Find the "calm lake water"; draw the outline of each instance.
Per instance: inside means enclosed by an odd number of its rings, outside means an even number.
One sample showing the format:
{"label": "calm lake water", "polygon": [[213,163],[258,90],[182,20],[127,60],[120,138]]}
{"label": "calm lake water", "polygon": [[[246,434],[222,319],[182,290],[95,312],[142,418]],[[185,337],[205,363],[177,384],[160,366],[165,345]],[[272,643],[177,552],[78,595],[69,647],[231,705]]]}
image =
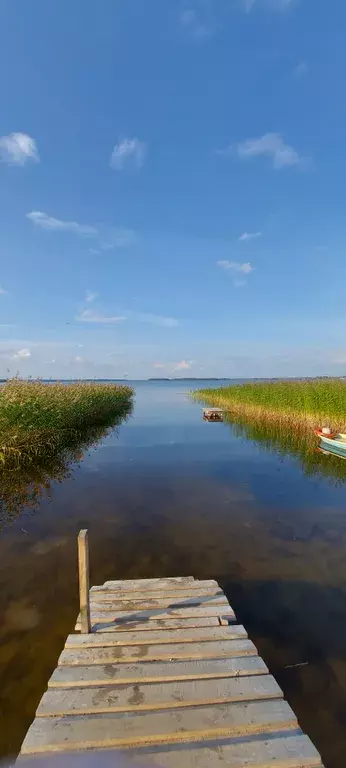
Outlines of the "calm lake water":
{"label": "calm lake water", "polygon": [[11,523],[4,526],[0,536],[0,708],[1,712],[0,755],[17,752],[68,634],[72,631],[78,610],[76,556],[76,537],[80,527],[88,527],[91,552],[91,582],[98,585],[109,579],[190,575],[202,579],[217,578],[298,716],[302,726],[322,753],[326,768],[345,768],[346,756],[346,461],[309,452],[309,461],[301,447],[282,446],[276,436],[259,435],[231,424],[206,423],[201,418],[201,406],[186,395],[196,382],[137,382],[134,412],[130,418],[65,473],[34,495],[21,489],[15,500]]}

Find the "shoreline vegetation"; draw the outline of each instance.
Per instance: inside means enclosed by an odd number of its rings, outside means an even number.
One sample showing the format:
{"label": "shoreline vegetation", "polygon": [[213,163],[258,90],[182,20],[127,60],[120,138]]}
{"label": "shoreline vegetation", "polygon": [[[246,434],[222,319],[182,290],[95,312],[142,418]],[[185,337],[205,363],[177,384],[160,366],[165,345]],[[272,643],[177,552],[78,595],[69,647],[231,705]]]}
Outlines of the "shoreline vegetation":
{"label": "shoreline vegetation", "polygon": [[254,422],[258,421],[276,424],[294,431],[305,433],[315,428],[326,425],[339,432],[346,432],[346,381],[339,379],[317,379],[286,381],[275,381],[244,384],[213,389],[201,389],[191,393],[194,398],[211,405],[220,407],[229,412],[233,419],[243,419]]}
{"label": "shoreline vegetation", "polygon": [[134,390],[129,386],[109,383],[75,382],[68,384],[59,382],[48,384],[38,380],[29,381],[16,378],[7,381],[0,389],[0,469],[13,469],[55,456],[61,451],[75,449],[80,442],[85,443],[94,430],[106,429],[115,426],[131,412]]}

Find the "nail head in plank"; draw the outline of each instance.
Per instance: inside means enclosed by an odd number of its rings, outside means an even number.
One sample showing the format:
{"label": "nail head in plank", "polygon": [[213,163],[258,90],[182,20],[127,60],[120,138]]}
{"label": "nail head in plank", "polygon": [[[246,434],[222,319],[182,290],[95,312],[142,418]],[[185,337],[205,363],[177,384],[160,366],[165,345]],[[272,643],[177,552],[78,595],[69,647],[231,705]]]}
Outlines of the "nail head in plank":
{"label": "nail head in plank", "polygon": [[268,669],[263,660],[258,656],[244,656],[229,659],[167,662],[146,664],[113,664],[69,667],[65,666],[58,666],[53,673],[48,684],[48,688],[65,687],[63,688],[102,686],[131,683],[171,682],[175,680],[207,679],[268,674]]}
{"label": "nail head in plank", "polygon": [[228,736],[238,737],[297,728],[297,720],[291,708],[282,698],[271,701],[254,702],[242,704],[228,704],[173,710],[163,712],[101,716],[52,718],[36,718],[28,732],[22,746],[22,754],[68,751],[79,749],[102,749],[116,747],[133,747],[148,744],[186,742],[224,738]]}

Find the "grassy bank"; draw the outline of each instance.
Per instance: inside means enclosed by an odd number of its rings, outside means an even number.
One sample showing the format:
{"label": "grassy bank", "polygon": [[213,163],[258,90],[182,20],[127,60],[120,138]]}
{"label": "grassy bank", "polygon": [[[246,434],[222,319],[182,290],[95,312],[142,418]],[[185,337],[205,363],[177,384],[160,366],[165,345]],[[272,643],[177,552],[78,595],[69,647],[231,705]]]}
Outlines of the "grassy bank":
{"label": "grassy bank", "polygon": [[3,466],[10,466],[14,464],[32,462],[38,457],[51,456],[59,451],[74,445],[90,428],[108,426],[124,417],[130,411],[133,391],[130,387],[111,384],[80,382],[69,384],[56,383],[52,384],[45,384],[39,381],[25,381],[12,378],[0,388],[0,461]]}
{"label": "grassy bank", "polygon": [[258,418],[280,423],[298,430],[310,429],[324,424],[328,424],[337,431],[346,431],[346,382],[339,379],[315,379],[311,380],[281,381],[251,383],[215,389],[203,389],[193,393],[194,397],[209,404],[221,407],[231,412],[234,417]]}

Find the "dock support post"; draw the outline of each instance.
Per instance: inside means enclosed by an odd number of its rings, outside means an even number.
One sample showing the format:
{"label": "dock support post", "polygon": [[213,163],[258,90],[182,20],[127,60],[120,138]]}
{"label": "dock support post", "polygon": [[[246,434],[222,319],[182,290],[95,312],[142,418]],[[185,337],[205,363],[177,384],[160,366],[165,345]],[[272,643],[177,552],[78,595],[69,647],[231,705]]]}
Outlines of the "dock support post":
{"label": "dock support post", "polygon": [[89,584],[89,557],[88,534],[87,529],[84,529],[79,532],[78,539],[78,556],[79,578],[80,613],[81,617],[81,632],[87,634],[91,632],[90,611]]}

